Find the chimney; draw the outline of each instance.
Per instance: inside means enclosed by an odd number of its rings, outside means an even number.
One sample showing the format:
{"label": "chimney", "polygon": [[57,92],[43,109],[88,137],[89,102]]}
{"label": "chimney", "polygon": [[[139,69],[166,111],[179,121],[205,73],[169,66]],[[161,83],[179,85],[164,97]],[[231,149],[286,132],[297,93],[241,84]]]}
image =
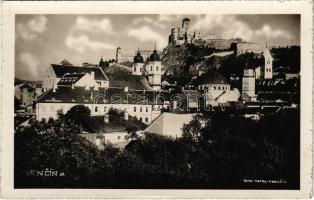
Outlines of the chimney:
{"label": "chimney", "polygon": [[93,71],[91,71],[91,76],[93,79],[94,81],[95,79],[95,72]]}
{"label": "chimney", "polygon": [[56,92],[57,86],[57,85],[54,81],[53,86],[53,92]]}

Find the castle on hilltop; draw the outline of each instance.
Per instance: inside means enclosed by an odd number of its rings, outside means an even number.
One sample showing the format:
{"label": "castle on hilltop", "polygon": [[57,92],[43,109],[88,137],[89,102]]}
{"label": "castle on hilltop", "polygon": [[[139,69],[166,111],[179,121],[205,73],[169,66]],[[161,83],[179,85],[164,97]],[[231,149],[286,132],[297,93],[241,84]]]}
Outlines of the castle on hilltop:
{"label": "castle on hilltop", "polygon": [[219,50],[234,50],[237,55],[243,54],[247,52],[258,53],[262,53],[263,49],[257,44],[252,42],[246,42],[241,39],[242,38],[226,39],[219,38],[215,35],[210,33],[192,32],[190,30],[190,24],[191,20],[188,18],[183,18],[181,27],[172,28],[168,40],[168,44],[180,45],[185,44],[193,44],[197,46],[203,46],[201,47],[211,48]]}

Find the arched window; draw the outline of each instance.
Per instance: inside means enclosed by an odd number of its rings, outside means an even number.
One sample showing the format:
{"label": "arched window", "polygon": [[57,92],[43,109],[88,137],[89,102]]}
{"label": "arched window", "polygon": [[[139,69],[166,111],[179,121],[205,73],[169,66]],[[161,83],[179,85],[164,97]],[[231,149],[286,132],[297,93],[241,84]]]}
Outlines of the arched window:
{"label": "arched window", "polygon": [[218,90],[220,90],[220,86],[218,86]]}
{"label": "arched window", "polygon": [[152,65],[150,71],[153,71],[153,68]]}
{"label": "arched window", "polygon": [[104,112],[107,112],[107,107],[104,107]]}
{"label": "arched window", "polygon": [[156,68],[156,71],[158,71],[158,65]]}
{"label": "arched window", "polygon": [[134,72],[136,72],[136,66],[134,66]]}

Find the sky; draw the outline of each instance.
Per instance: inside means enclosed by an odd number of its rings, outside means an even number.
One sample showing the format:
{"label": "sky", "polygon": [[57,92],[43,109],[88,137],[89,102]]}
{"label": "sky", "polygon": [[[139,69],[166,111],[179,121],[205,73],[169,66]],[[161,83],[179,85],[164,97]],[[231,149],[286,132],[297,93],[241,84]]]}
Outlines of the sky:
{"label": "sky", "polygon": [[66,59],[73,64],[80,65],[84,62],[94,63],[97,64],[102,56],[106,60],[115,58],[116,47],[121,47],[124,54],[133,54],[139,48],[143,50],[149,50],[154,48],[156,43],[157,48],[162,50],[167,44],[171,28],[181,26],[182,19],[186,17],[190,18],[190,31],[197,32],[214,34],[218,38],[230,39],[231,38],[241,38],[245,41],[257,43],[264,47],[266,43],[275,46],[300,45],[300,15],[134,15],[33,15],[16,15],[15,32],[15,77],[27,80],[41,80],[50,64],[56,64]]}

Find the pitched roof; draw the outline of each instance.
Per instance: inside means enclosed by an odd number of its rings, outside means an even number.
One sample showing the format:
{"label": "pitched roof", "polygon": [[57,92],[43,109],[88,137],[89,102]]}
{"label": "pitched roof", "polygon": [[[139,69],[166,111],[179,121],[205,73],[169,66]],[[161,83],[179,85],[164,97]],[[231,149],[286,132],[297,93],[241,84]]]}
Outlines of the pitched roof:
{"label": "pitched roof", "polygon": [[108,73],[107,76],[109,80],[109,87],[119,88],[123,88],[127,86],[130,90],[153,90],[153,88],[148,85],[148,82],[145,76],[139,75],[134,75],[123,73]]}
{"label": "pitched roof", "polygon": [[82,73],[87,73],[91,74],[91,72],[95,72],[95,79],[98,80],[108,80],[107,76],[106,75],[100,67],[90,67],[74,66],[70,65],[66,66],[62,65],[53,64],[51,65],[57,77],[60,78],[64,76],[65,74]]}
{"label": "pitched roof", "polygon": [[119,63],[110,63],[108,67],[106,67],[103,69],[105,73],[131,73],[131,70],[132,68],[123,64]]}
{"label": "pitched roof", "polygon": [[70,87],[58,87],[55,92],[51,89],[42,95],[38,98],[38,103],[65,103],[88,104],[139,104],[148,105],[156,104],[160,105],[164,103],[162,98],[158,98],[158,93],[154,91],[131,91],[127,92],[120,88],[99,88],[97,91],[93,88],[87,90],[83,87],[76,87],[73,89]]}
{"label": "pitched roof", "polygon": [[183,132],[182,129],[184,125],[184,124],[188,124],[193,118],[194,114],[176,114],[172,113],[164,112],[149,125],[144,131],[145,132],[153,133],[167,136],[176,137],[181,137]]}
{"label": "pitched roof", "polygon": [[72,74],[65,74],[60,80],[57,84],[60,85],[70,85],[74,84],[82,78],[86,73],[74,73]]}
{"label": "pitched roof", "polygon": [[70,62],[65,59],[60,62],[62,65],[68,65],[66,66],[72,65]]}

